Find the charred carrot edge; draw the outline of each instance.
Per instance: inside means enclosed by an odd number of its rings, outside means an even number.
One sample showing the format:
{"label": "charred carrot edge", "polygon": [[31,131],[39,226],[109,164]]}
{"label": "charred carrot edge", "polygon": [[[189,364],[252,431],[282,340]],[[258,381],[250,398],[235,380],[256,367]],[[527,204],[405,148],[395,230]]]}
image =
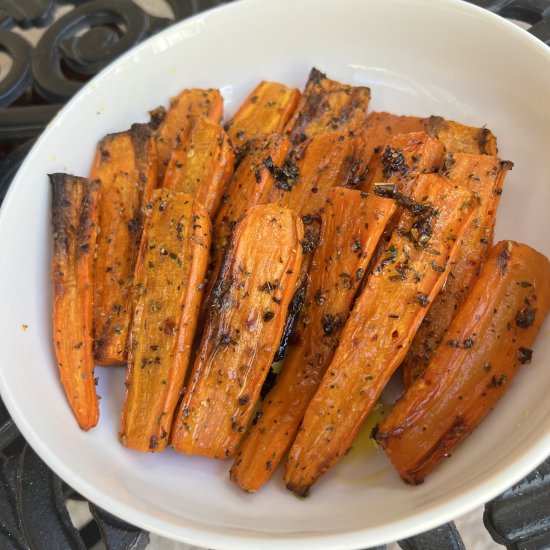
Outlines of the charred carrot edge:
{"label": "charred carrot edge", "polygon": [[283,165],[290,147],[290,142],[285,138],[276,134],[272,134],[266,137],[257,139],[248,143],[247,150],[226,189],[214,223],[213,232],[211,271],[204,302],[205,306],[209,303],[211,292],[221,266],[224,253],[235,225],[244,215],[247,210],[256,205],[269,202],[269,196],[275,182],[274,171]]}
{"label": "charred carrot edge", "polygon": [[52,225],[54,244],[53,248],[52,277],[54,290],[53,321],[54,348],[61,381],[70,406],[80,427],[85,431],[95,427],[99,418],[99,407],[94,378],[93,342],[92,335],[93,273],[93,260],[98,229],[97,207],[100,191],[100,182],[63,174],[57,173],[49,176],[52,188]]}
{"label": "charred carrot edge", "polygon": [[362,129],[367,143],[363,154],[368,163],[374,151],[385,143],[390,137],[400,134],[423,131],[442,142],[447,152],[451,153],[458,152],[493,155],[497,155],[497,140],[493,133],[485,127],[479,128],[468,126],[436,116],[426,117],[403,116],[384,112],[370,112]]}
{"label": "charred carrot edge", "polygon": [[379,426],[376,439],[383,447],[402,478],[409,483],[417,484],[469,435],[493,407],[508,388],[522,363],[530,363],[532,356],[532,346],[550,308],[550,264],[545,257],[528,246],[510,241],[497,243],[466,300],[453,320],[442,343],[425,371],[407,391]]}
{"label": "charred carrot edge", "polygon": [[270,198],[270,202],[285,207],[293,209],[302,216],[314,217],[319,215],[331,188],[347,181],[354,148],[353,137],[341,132],[330,132],[315,136],[300,146],[295,147],[287,159],[283,170],[273,170],[276,180]]}
{"label": "charred carrot edge", "polygon": [[[276,181],[269,198],[271,203],[292,209],[300,215],[305,225],[304,239],[302,245],[304,256],[300,273],[300,289],[296,297],[302,296],[305,291],[312,255],[318,243],[322,209],[331,188],[347,181],[353,166],[354,137],[338,132],[331,132],[315,136],[299,146],[294,147],[286,158],[284,165],[280,168],[271,163],[269,168]],[[277,360],[282,360],[286,355],[287,343],[297,316],[290,311],[284,333],[284,337],[277,355]],[[298,312],[301,304],[293,302],[293,311]]]}
{"label": "charred carrot edge", "polygon": [[497,155],[497,140],[490,130],[484,127],[479,128],[468,126],[436,116],[432,116],[427,119],[426,130],[429,134],[441,140],[444,144],[447,152],[458,152],[474,154],[485,154],[495,156]]}
{"label": "charred carrot edge", "polygon": [[294,293],[302,257],[300,242],[303,236],[302,222],[294,212],[271,205],[260,205],[249,210],[244,219],[237,225],[213,294],[213,299],[202,340],[189,385],[175,419],[172,444],[177,451],[219,458],[229,457],[234,454],[249,422],[281,336],[289,303]]}
{"label": "charred carrot edge", "polygon": [[233,174],[235,159],[233,148],[227,135],[220,126],[203,117],[191,117],[188,123],[178,137],[177,144],[173,149],[164,179],[163,187],[176,191],[191,194],[199,202],[205,206],[210,217],[214,217],[219,207],[225,189]]}
{"label": "charred carrot edge", "polygon": [[157,154],[154,138],[148,125],[135,124],[129,131],[108,135],[99,142],[91,171],[91,177],[102,181],[102,192],[98,207],[100,232],[98,236],[95,266],[94,311],[94,355],[97,365],[115,365],[124,363],[127,356],[126,344],[131,314],[129,293],[143,225],[142,207],[147,203],[157,182]]}
{"label": "charred carrot edge", "polygon": [[426,119],[418,117],[396,115],[385,112],[372,112],[367,115],[364,127],[358,132],[364,143],[362,154],[363,161],[365,165],[369,163],[375,153],[391,138],[401,134],[413,133],[426,131]]}
{"label": "charred carrot edge", "polygon": [[257,491],[268,480],[287,451],[295,436],[306,409],[338,344],[338,338],[349,313],[353,298],[383,229],[395,210],[395,202],[357,191],[334,186],[329,192],[324,211],[321,228],[320,244],[315,253],[309,274],[310,280],[306,296],[293,339],[296,343],[291,346],[285,365],[274,387],[260,406],[257,418],[241,445],[231,471],[231,480],[248,492]]}
{"label": "charred carrot edge", "polygon": [[444,335],[458,309],[464,301],[484,262],[492,245],[494,228],[499,200],[502,192],[502,185],[507,171],[512,168],[512,163],[487,155],[473,155],[461,153],[447,154],[441,173],[453,183],[467,188],[476,193],[477,201],[475,217],[476,223],[471,225],[462,238],[456,259],[452,266],[444,288],[436,298],[415,336],[403,365],[405,387],[409,387],[426,367]]}
{"label": "charred carrot edge", "polygon": [[[296,287],[296,291],[289,305],[285,325],[279,346],[274,358],[274,362],[281,362],[286,358],[290,343],[293,338],[294,329],[298,320],[299,315],[304,302],[309,280],[309,273],[314,253],[319,245],[321,222],[320,216],[313,217],[308,215],[302,217],[302,221],[304,225],[304,236],[301,242],[302,252],[302,261]],[[277,377],[273,367],[268,379],[262,389],[262,396],[264,396],[273,386]]]}
{"label": "charred carrot edge", "polygon": [[281,134],[290,118],[294,112],[301,96],[299,90],[285,86],[279,83],[262,81],[249,95],[231,119],[226,123],[225,128],[233,144],[237,149],[241,149],[249,140],[273,133]]}
{"label": "charred carrot edge", "polygon": [[[415,133],[398,134],[391,137],[379,147],[375,148],[375,153],[369,162],[367,168],[366,176],[361,184],[360,188],[368,192],[373,192],[380,182],[393,183],[397,191],[407,196],[411,194],[419,174],[433,172],[440,168],[443,161],[444,148],[440,141],[423,132],[413,132]],[[392,234],[402,215],[403,210],[400,206],[386,226],[384,233],[373,256],[373,266],[385,251]]]}
{"label": "charred carrot edge", "polygon": [[285,130],[294,144],[301,143],[306,139],[328,131],[352,131],[360,128],[365,124],[370,97],[370,88],[361,86],[351,86],[332,80],[315,68],[312,68],[302,96],[292,117],[289,121]]}
{"label": "charred carrot edge", "polygon": [[[299,279],[301,283],[297,298],[304,294],[313,253],[317,246],[319,238],[320,218],[325,201],[331,188],[347,181],[353,165],[354,138],[339,132],[331,132],[316,136],[302,144],[293,148],[280,168],[272,163],[269,168],[275,179],[275,184],[272,188],[269,201],[274,204],[293,209],[301,216],[305,226],[305,230],[302,248],[304,255]],[[282,360],[286,354],[288,341],[295,322],[297,313],[301,307],[299,303],[293,309],[296,314],[289,314],[277,360]]]}
{"label": "charred carrot edge", "polygon": [[442,142],[430,136],[425,132],[414,132],[416,133],[399,134],[390,138],[375,152],[368,165],[367,175],[360,188],[368,192],[373,192],[375,182],[391,182],[396,184],[400,192],[409,195],[416,179],[421,173],[430,173],[439,169],[443,163],[444,149]]}
{"label": "charred carrot edge", "polygon": [[369,414],[390,377],[402,360],[413,336],[446,276],[447,268],[441,271],[432,268],[432,260],[439,265],[452,262],[457,252],[456,240],[460,238],[472,219],[472,210],[465,206],[473,201],[473,194],[465,189],[450,184],[443,178],[432,174],[420,176],[411,202],[392,238],[385,255],[368,279],[364,290],[357,300],[341,334],[340,343],[315,395],[310,403],[286,464],[285,477],[287,488],[301,495],[306,494],[313,483],[348,451],[363,422]]}
{"label": "charred carrot edge", "polygon": [[161,108],[152,112],[152,123],[157,127],[156,140],[159,158],[159,184],[163,183],[166,168],[170,160],[172,150],[177,144],[177,137],[185,127],[191,117],[202,116],[219,125],[223,112],[223,99],[218,89],[185,89],[175,97],[171,98],[168,112]]}
{"label": "charred carrot edge", "polygon": [[200,307],[204,279],[208,265],[211,227],[206,209],[190,195],[160,189],[153,192],[152,202],[148,207],[148,217],[145,225],[135,272],[133,297],[135,312],[129,336],[129,352],[126,383],[127,390],[122,415],[120,439],[124,445],[142,451],[161,451],[166,447],[177,402],[182,392]]}

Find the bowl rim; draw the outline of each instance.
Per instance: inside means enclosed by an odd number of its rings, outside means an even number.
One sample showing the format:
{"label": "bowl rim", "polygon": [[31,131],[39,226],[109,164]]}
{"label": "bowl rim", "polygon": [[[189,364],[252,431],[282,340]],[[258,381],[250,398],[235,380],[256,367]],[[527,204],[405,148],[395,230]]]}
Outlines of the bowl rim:
{"label": "bowl rim", "polygon": [[[345,532],[316,535],[309,533],[272,533],[249,530],[238,535],[210,530],[206,524],[183,523],[175,528],[174,524],[137,510],[97,490],[91,481],[82,478],[69,469],[64,464],[35,431],[8,390],[2,368],[0,368],[0,395],[10,415],[26,441],[52,471],[90,501],[130,524],[173,540],[224,550],[233,550],[237,543],[239,548],[254,550],[260,546],[264,549],[279,548],[283,545],[294,544],[304,550],[321,548],[339,550],[386,544],[395,540],[391,533],[399,533],[399,540],[421,533],[450,521],[489,501],[520,480],[547,459],[550,452],[550,430],[541,438],[531,434],[518,459],[513,453],[506,457],[497,475],[479,482],[471,481],[463,487],[458,495],[445,497],[438,506],[374,528],[345,530]],[[48,138],[52,127],[62,122],[64,116],[69,116],[88,91],[117,70],[119,66],[151,46],[152,42],[173,32],[195,24],[199,20],[219,12],[246,9],[248,5],[264,2],[286,2],[290,7],[295,0],[240,0],[206,10],[171,25],[136,45],[117,58],[84,85],[60,110],[38,138],[14,177],[0,208],[0,232],[21,175],[28,164],[32,163],[37,151]],[[475,14],[512,35],[547,56],[550,65],[550,47],[519,26],[487,10],[463,0],[438,0],[439,4],[467,13]],[[412,0],[418,6],[433,7],[433,0]],[[405,0],[393,0],[398,4]]]}

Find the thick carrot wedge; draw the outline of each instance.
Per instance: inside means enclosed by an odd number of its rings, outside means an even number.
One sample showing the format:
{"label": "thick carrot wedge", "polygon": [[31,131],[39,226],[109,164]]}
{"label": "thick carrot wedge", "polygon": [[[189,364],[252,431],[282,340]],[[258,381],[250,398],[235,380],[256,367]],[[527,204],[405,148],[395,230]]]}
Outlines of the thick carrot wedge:
{"label": "thick carrot wedge", "polygon": [[315,136],[310,140],[294,149],[290,156],[289,161],[293,168],[291,176],[276,169],[272,169],[276,182],[270,197],[270,202],[292,209],[303,216],[318,216],[324,205],[330,188],[334,186],[344,184],[347,180],[350,169],[350,163],[353,156],[353,138],[343,133],[337,132],[330,132]]}
{"label": "thick carrot wedge", "polygon": [[[272,171],[280,166],[284,170],[284,162],[291,144],[287,139],[276,134],[265,137],[249,142],[246,152],[232,178],[222,198],[222,202],[215,220],[213,231],[212,260],[212,269],[207,290],[206,296],[209,297],[221,265],[224,252],[236,223],[242,218],[247,210],[255,205],[267,203],[275,181]],[[206,298],[205,305],[210,301]]]}
{"label": "thick carrot wedge", "polygon": [[[355,139],[356,154],[352,172],[352,181],[348,180],[348,184],[356,184],[365,191],[372,193],[380,182],[393,183],[398,191],[405,195],[411,195],[418,176],[423,173],[430,173],[435,171],[442,165],[444,150],[442,143],[424,132],[402,133],[397,133],[389,138],[380,146],[376,148],[365,169],[363,167],[362,160],[369,145],[369,141],[364,134],[359,134]],[[384,253],[394,230],[402,215],[403,210],[400,206],[386,226],[372,259],[371,268],[376,264],[378,260]]]}
{"label": "thick carrot wedge", "polygon": [[226,124],[225,128],[234,146],[239,150],[251,139],[274,133],[282,134],[287,122],[294,112],[301,96],[300,92],[296,89],[287,87],[279,83],[262,81],[251,93],[239,109]]}
{"label": "thick carrot wedge", "polygon": [[382,111],[374,111],[369,113],[365,123],[365,128],[384,132],[381,136],[380,144],[384,143],[390,137],[398,134],[413,133],[426,130],[426,123],[427,119],[424,117],[418,117],[407,115],[399,115]]}
{"label": "thick carrot wedge", "polygon": [[[292,209],[301,215],[306,226],[303,244],[304,255],[300,276],[302,293],[305,289],[313,253],[318,243],[320,226],[320,216],[330,189],[337,185],[344,185],[349,179],[349,174],[353,167],[354,157],[355,138],[340,132],[330,132],[317,135],[294,148],[287,158],[284,171],[272,165],[270,169],[275,178],[275,185],[271,193],[270,202]],[[284,357],[286,351],[284,347],[292,330],[296,317],[289,316],[284,340],[278,358]],[[296,312],[301,308],[297,307]]]}
{"label": "thick carrot wedge", "polygon": [[[355,137],[339,132],[329,132],[318,135],[295,147],[288,156],[283,170],[273,165],[268,167],[275,178],[275,182],[270,195],[270,202],[295,210],[302,218],[306,227],[303,244],[304,256],[300,274],[301,288],[305,290],[311,260],[319,239],[320,216],[330,189],[335,186],[345,184],[353,167],[353,155],[355,144]],[[293,326],[290,316],[285,336]]]}
{"label": "thick carrot wedge", "polygon": [[227,135],[219,125],[203,117],[192,117],[179,135],[176,146],[172,151],[170,161],[167,167],[164,179],[164,187],[176,191],[190,194],[199,202],[205,206],[210,217],[214,217],[220,204],[222,196],[227,185],[233,174],[235,158],[235,154]]}
{"label": "thick carrot wedge", "polygon": [[466,300],[453,320],[442,343],[425,371],[407,391],[380,425],[376,437],[403,479],[414,484],[421,483],[427,474],[466,437],[470,434],[503,395],[522,364],[531,362],[531,347],[550,308],[550,264],[544,256],[526,245],[506,241],[498,243],[491,252],[483,269]]}
{"label": "thick carrot wedge", "polygon": [[205,207],[189,195],[159,188],[154,192],[144,229],[134,279],[134,315],[129,336],[129,352],[126,382],[127,392],[122,414],[120,440],[126,446],[142,451],[161,451],[166,447],[177,402],[182,393],[202,297],[203,283],[208,264],[211,227]]}
{"label": "thick carrot wedge", "polygon": [[365,135],[366,146],[363,155],[366,163],[369,162],[374,152],[378,147],[382,147],[391,137],[403,134],[426,131],[426,119],[412,116],[402,116],[384,112],[371,112],[367,117],[364,127],[361,132]]}
{"label": "thick carrot wedge", "polygon": [[477,202],[475,217],[476,222],[469,227],[461,240],[455,261],[452,265],[445,286],[435,299],[415,336],[404,363],[404,379],[406,387],[410,386],[426,367],[441,341],[457,310],[464,301],[486,258],[493,241],[493,234],[497,209],[506,172],[513,166],[510,162],[502,161],[493,156],[457,153],[447,155],[441,173],[454,183],[476,192]]}
{"label": "thick carrot wedge", "polygon": [[363,126],[367,117],[367,111],[370,99],[370,88],[361,86],[354,87],[332,80],[318,70],[313,68],[310,73],[304,92],[292,117],[287,124],[286,130],[294,144],[298,144],[315,135],[330,131],[353,131]]}
{"label": "thick carrot wedge", "polygon": [[444,150],[442,142],[437,139],[430,137],[426,132],[414,132],[416,133],[398,134],[388,139],[383,146],[376,150],[368,165],[367,175],[360,188],[371,193],[374,189],[374,184],[378,182],[391,182],[396,184],[400,192],[406,195],[410,194],[415,181],[419,174],[433,172],[440,168],[443,160]]}
{"label": "thick carrot wedge", "polygon": [[420,176],[412,200],[399,197],[409,210],[404,215],[390,242],[384,258],[380,260],[367,282],[364,290],[357,300],[341,334],[339,346],[306,412],[302,425],[290,452],[285,472],[285,481],[289,489],[300,495],[306,494],[313,483],[348,451],[363,422],[369,414],[390,377],[403,359],[412,338],[433,299],[443,284],[447,270],[438,271],[431,268],[432,260],[442,265],[452,262],[457,252],[456,240],[460,238],[472,219],[472,213],[466,206],[473,201],[473,194],[467,190],[451,184],[444,178],[432,174]]}
{"label": "thick carrot wedge", "polygon": [[219,458],[229,457],[234,454],[249,422],[282,334],[288,306],[294,292],[302,258],[300,242],[303,236],[302,223],[297,215],[290,210],[270,205],[260,205],[251,209],[237,225],[213,294],[213,299],[202,340],[189,385],[175,419],[172,444],[177,451]]}
{"label": "thick carrot wedge", "polygon": [[384,112],[371,112],[368,117],[364,126],[364,130],[368,144],[365,150],[365,157],[368,161],[376,148],[381,146],[392,136],[412,132],[425,131],[431,136],[440,140],[444,145],[447,152],[462,152],[474,154],[480,154],[497,155],[496,137],[488,129],[467,126],[435,116],[425,118],[409,116],[402,116]]}
{"label": "thick carrot wedge", "polygon": [[346,320],[358,286],[368,265],[373,251],[385,225],[395,210],[395,202],[358,191],[337,187],[330,189],[324,210],[319,245],[314,255],[309,275],[310,280],[304,304],[299,316],[293,339],[296,343],[290,347],[284,368],[278,378],[275,386],[263,401],[255,422],[240,447],[231,472],[231,479],[246,491],[256,491],[268,480],[287,451],[295,436],[306,409],[335,351],[340,333]]}
{"label": "thick carrot wedge", "polygon": [[52,188],[52,226],[54,243],[52,267],[52,278],[54,290],[53,323],[54,347],[61,381],[70,406],[80,427],[85,430],[93,428],[99,420],[99,408],[94,379],[93,341],[92,337],[93,301],[93,260],[98,229],[98,204],[100,189],[100,182],[58,173],[49,176]]}
{"label": "thick carrot wedge", "polygon": [[91,172],[91,178],[102,180],[102,189],[99,207],[99,225],[101,230],[98,236],[95,270],[94,311],[94,358],[99,365],[122,364],[127,358],[126,346],[128,330],[131,314],[129,295],[143,224],[142,207],[148,202],[157,182],[157,155],[155,142],[148,125],[135,124],[129,131],[108,135],[99,142]]}
{"label": "thick carrot wedge", "polygon": [[468,126],[436,116],[433,116],[428,119],[426,130],[429,134],[441,140],[444,144],[447,152],[460,152],[474,154],[484,154],[496,156],[497,152],[497,143],[496,138],[489,129],[484,127],[479,128]]}
{"label": "thick carrot wedge", "polygon": [[201,116],[206,117],[216,124],[220,122],[223,112],[223,99],[218,89],[185,89],[178,96],[171,98],[168,112],[161,108],[153,113],[153,122],[158,126],[156,136],[157,147],[159,156],[159,184],[163,182],[166,168],[169,163],[172,151],[177,146],[177,138],[188,122],[190,117]]}

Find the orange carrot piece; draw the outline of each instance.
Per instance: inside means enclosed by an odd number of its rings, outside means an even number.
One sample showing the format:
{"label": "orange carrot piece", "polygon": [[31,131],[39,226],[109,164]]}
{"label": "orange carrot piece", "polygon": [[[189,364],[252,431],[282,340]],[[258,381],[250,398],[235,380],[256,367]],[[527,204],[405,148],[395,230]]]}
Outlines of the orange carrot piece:
{"label": "orange carrot piece", "polygon": [[[424,132],[412,132],[414,133],[395,134],[380,146],[376,148],[368,164],[365,175],[360,184],[360,188],[368,192],[374,192],[379,183],[393,183],[397,191],[407,196],[412,193],[418,176],[423,173],[430,173],[435,171],[442,165],[444,150],[442,143]],[[373,255],[373,266],[384,253],[394,230],[402,216],[403,210],[400,206],[395,212],[392,219],[388,223]],[[365,137],[360,135],[355,140],[364,147],[368,147],[368,142]]]}
{"label": "orange carrot piece", "polygon": [[273,133],[282,134],[289,119],[294,112],[301,96],[299,90],[287,87],[279,83],[262,81],[250,94],[240,108],[226,124],[225,128],[234,146],[239,150],[250,140]]}
{"label": "orange carrot piece", "polygon": [[379,426],[376,439],[383,447],[402,478],[409,483],[418,484],[479,424],[508,388],[520,365],[531,361],[532,353],[531,347],[550,308],[550,264],[545,257],[528,246],[505,240],[497,244],[490,254],[470,293],[454,318],[440,346],[424,372],[406,392]]}
{"label": "orange carrot piece", "polygon": [[402,116],[384,112],[371,112],[367,117],[364,127],[360,132],[364,135],[365,147],[363,153],[364,162],[368,164],[377,148],[381,147],[391,138],[398,135],[426,131],[425,118],[409,116]]}
{"label": "orange carrot piece", "polygon": [[416,133],[398,134],[388,139],[374,154],[369,163],[366,177],[360,188],[368,192],[373,192],[375,182],[391,182],[396,184],[399,191],[406,195],[411,194],[416,178],[423,173],[430,173],[440,168],[443,160],[444,150],[443,143],[424,132],[414,132]]}
{"label": "orange carrot piece", "polygon": [[444,119],[441,117],[433,116],[428,119],[426,131],[431,135],[441,140],[444,144],[447,152],[458,152],[474,154],[483,154],[495,156],[497,153],[497,140],[490,130],[484,127],[480,128],[467,126],[456,122]]}
{"label": "orange carrot piece", "polygon": [[275,134],[249,142],[244,155],[226,189],[214,223],[213,232],[212,255],[212,269],[206,293],[205,305],[208,305],[209,297],[221,265],[224,253],[235,225],[244,215],[247,210],[255,205],[267,203],[275,180],[266,166],[282,166],[291,144],[286,138]]}
{"label": "orange carrot piece", "polygon": [[311,71],[303,93],[294,114],[287,124],[286,131],[294,144],[300,143],[311,137],[329,131],[353,131],[359,129],[365,124],[370,97],[370,88],[362,86],[350,86],[330,79],[314,67]]}
{"label": "orange carrot piece", "polygon": [[177,451],[219,458],[229,457],[234,454],[249,422],[281,337],[289,303],[294,293],[302,257],[300,242],[303,236],[302,222],[293,211],[271,205],[259,205],[252,208],[237,225],[213,294],[213,299],[202,340],[189,385],[175,419],[172,444]]}
{"label": "orange carrot piece", "polygon": [[126,343],[131,314],[129,295],[143,226],[142,208],[148,202],[157,182],[157,150],[149,125],[135,124],[129,131],[108,135],[99,142],[91,171],[91,177],[102,181],[102,190],[99,205],[99,225],[101,230],[98,236],[95,266],[94,312],[94,356],[97,364],[104,365],[124,364],[127,356]]}
{"label": "orange carrot piece", "polygon": [[120,439],[124,445],[142,451],[161,451],[166,447],[177,402],[182,393],[201,302],[203,283],[209,261],[210,223],[205,207],[190,195],[159,188],[154,192],[144,229],[134,279],[134,315],[129,336],[129,350],[126,383],[127,390],[122,415]]}
{"label": "orange carrot piece", "polygon": [[[304,255],[300,274],[301,288],[305,288],[312,255],[318,243],[321,213],[330,189],[336,185],[346,183],[353,166],[354,137],[338,132],[330,132],[317,135],[293,149],[287,158],[282,170],[270,164],[271,170],[275,177],[275,183],[270,196],[270,202],[292,209],[300,215],[306,225],[303,244]],[[292,328],[293,319],[289,318],[288,330]]]}
{"label": "orange carrot piece", "polygon": [[179,136],[167,167],[164,179],[164,187],[176,191],[192,195],[197,201],[205,206],[210,217],[214,217],[219,207],[223,193],[233,174],[235,159],[235,154],[227,135],[219,125],[203,117],[191,117]]}
{"label": "orange carrot piece", "polygon": [[400,134],[423,131],[442,142],[447,152],[462,152],[474,154],[480,154],[497,155],[496,137],[487,129],[466,126],[455,122],[446,120],[438,116],[433,116],[424,118],[411,116],[404,116],[383,112],[372,112],[368,116],[363,130],[368,144],[364,153],[365,158],[367,163],[376,148],[383,145],[390,137]]}
{"label": "orange carrot piece", "polygon": [[309,276],[310,280],[305,300],[292,339],[298,343],[291,346],[283,369],[274,387],[264,399],[255,422],[241,445],[231,471],[231,480],[247,491],[256,492],[272,475],[294,439],[306,409],[335,351],[340,333],[348,316],[354,295],[370,260],[373,251],[385,225],[395,210],[395,202],[358,191],[334,186],[329,192],[323,215],[319,246],[314,254]]}
{"label": "orange carrot piece", "polygon": [[159,184],[163,182],[166,168],[169,163],[173,149],[177,146],[177,138],[188,122],[190,117],[201,116],[205,117],[218,125],[223,114],[223,99],[218,89],[185,89],[178,96],[171,98],[168,112],[161,108],[152,113],[153,123],[157,126],[156,140],[159,158]]}
{"label": "orange carrot piece", "polygon": [[52,188],[52,226],[54,242],[52,269],[52,278],[54,289],[53,322],[54,347],[61,381],[70,406],[80,427],[84,430],[89,430],[97,424],[99,417],[99,408],[94,379],[93,341],[92,337],[93,301],[93,260],[98,229],[98,204],[100,189],[100,182],[58,173],[49,176]]}
{"label": "orange carrot piece", "polygon": [[426,367],[438,346],[458,309],[464,301],[483,264],[492,245],[496,214],[506,172],[513,166],[510,162],[502,161],[493,156],[456,153],[447,155],[441,172],[450,182],[467,188],[476,193],[477,203],[475,216],[476,222],[469,227],[461,240],[458,254],[451,268],[445,286],[435,299],[415,336],[404,364],[404,384],[408,388]]}
{"label": "orange carrot piece", "polygon": [[287,164],[291,169],[287,170],[286,174],[276,175],[276,180],[269,202],[292,209],[302,216],[318,217],[325,202],[330,188],[346,182],[349,174],[354,144],[353,139],[344,133],[336,132],[331,132],[315,136],[303,144],[294,149],[287,160]]}
{"label": "orange carrot piece", "polygon": [[473,201],[473,194],[467,190],[450,184],[445,178],[432,174],[419,177],[413,197],[416,201],[402,217],[385,254],[369,277],[364,290],[357,300],[341,334],[340,343],[314,397],[308,406],[301,428],[291,449],[285,471],[285,481],[289,489],[300,495],[306,494],[313,483],[348,451],[362,424],[372,409],[390,377],[403,359],[412,338],[432,301],[444,282],[446,270],[438,271],[431,268],[432,260],[451,263],[457,252],[456,240],[460,238],[472,219],[472,210],[460,207]]}

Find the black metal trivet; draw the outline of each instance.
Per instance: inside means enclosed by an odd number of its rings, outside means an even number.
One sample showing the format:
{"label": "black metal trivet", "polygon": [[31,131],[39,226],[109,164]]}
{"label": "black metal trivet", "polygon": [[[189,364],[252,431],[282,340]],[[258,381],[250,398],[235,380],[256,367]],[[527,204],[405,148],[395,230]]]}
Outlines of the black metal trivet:
{"label": "black metal trivet", "polygon": [[[11,58],[12,64],[5,74],[0,74],[0,205],[12,179],[37,137],[60,108],[84,83],[119,55],[142,40],[174,22],[231,0],[161,0],[172,10],[173,18],[154,17],[130,0],[0,0],[0,50]],[[118,519],[89,502],[93,520],[78,531],[72,523],[67,508],[67,499],[84,499],[51,472],[25,441],[0,400],[0,550],[89,549],[101,540],[109,550],[144,549],[149,541],[149,534]],[[550,550],[550,458],[523,480],[485,506],[484,523],[494,540],[512,550]],[[530,26],[529,31],[550,46],[550,0],[469,0],[474,4]],[[405,550],[459,550],[465,547],[453,522],[437,528],[398,543]],[[16,29],[19,29],[47,28],[34,48]],[[59,18],[54,18],[56,11],[65,4],[74,5],[74,9]]]}

